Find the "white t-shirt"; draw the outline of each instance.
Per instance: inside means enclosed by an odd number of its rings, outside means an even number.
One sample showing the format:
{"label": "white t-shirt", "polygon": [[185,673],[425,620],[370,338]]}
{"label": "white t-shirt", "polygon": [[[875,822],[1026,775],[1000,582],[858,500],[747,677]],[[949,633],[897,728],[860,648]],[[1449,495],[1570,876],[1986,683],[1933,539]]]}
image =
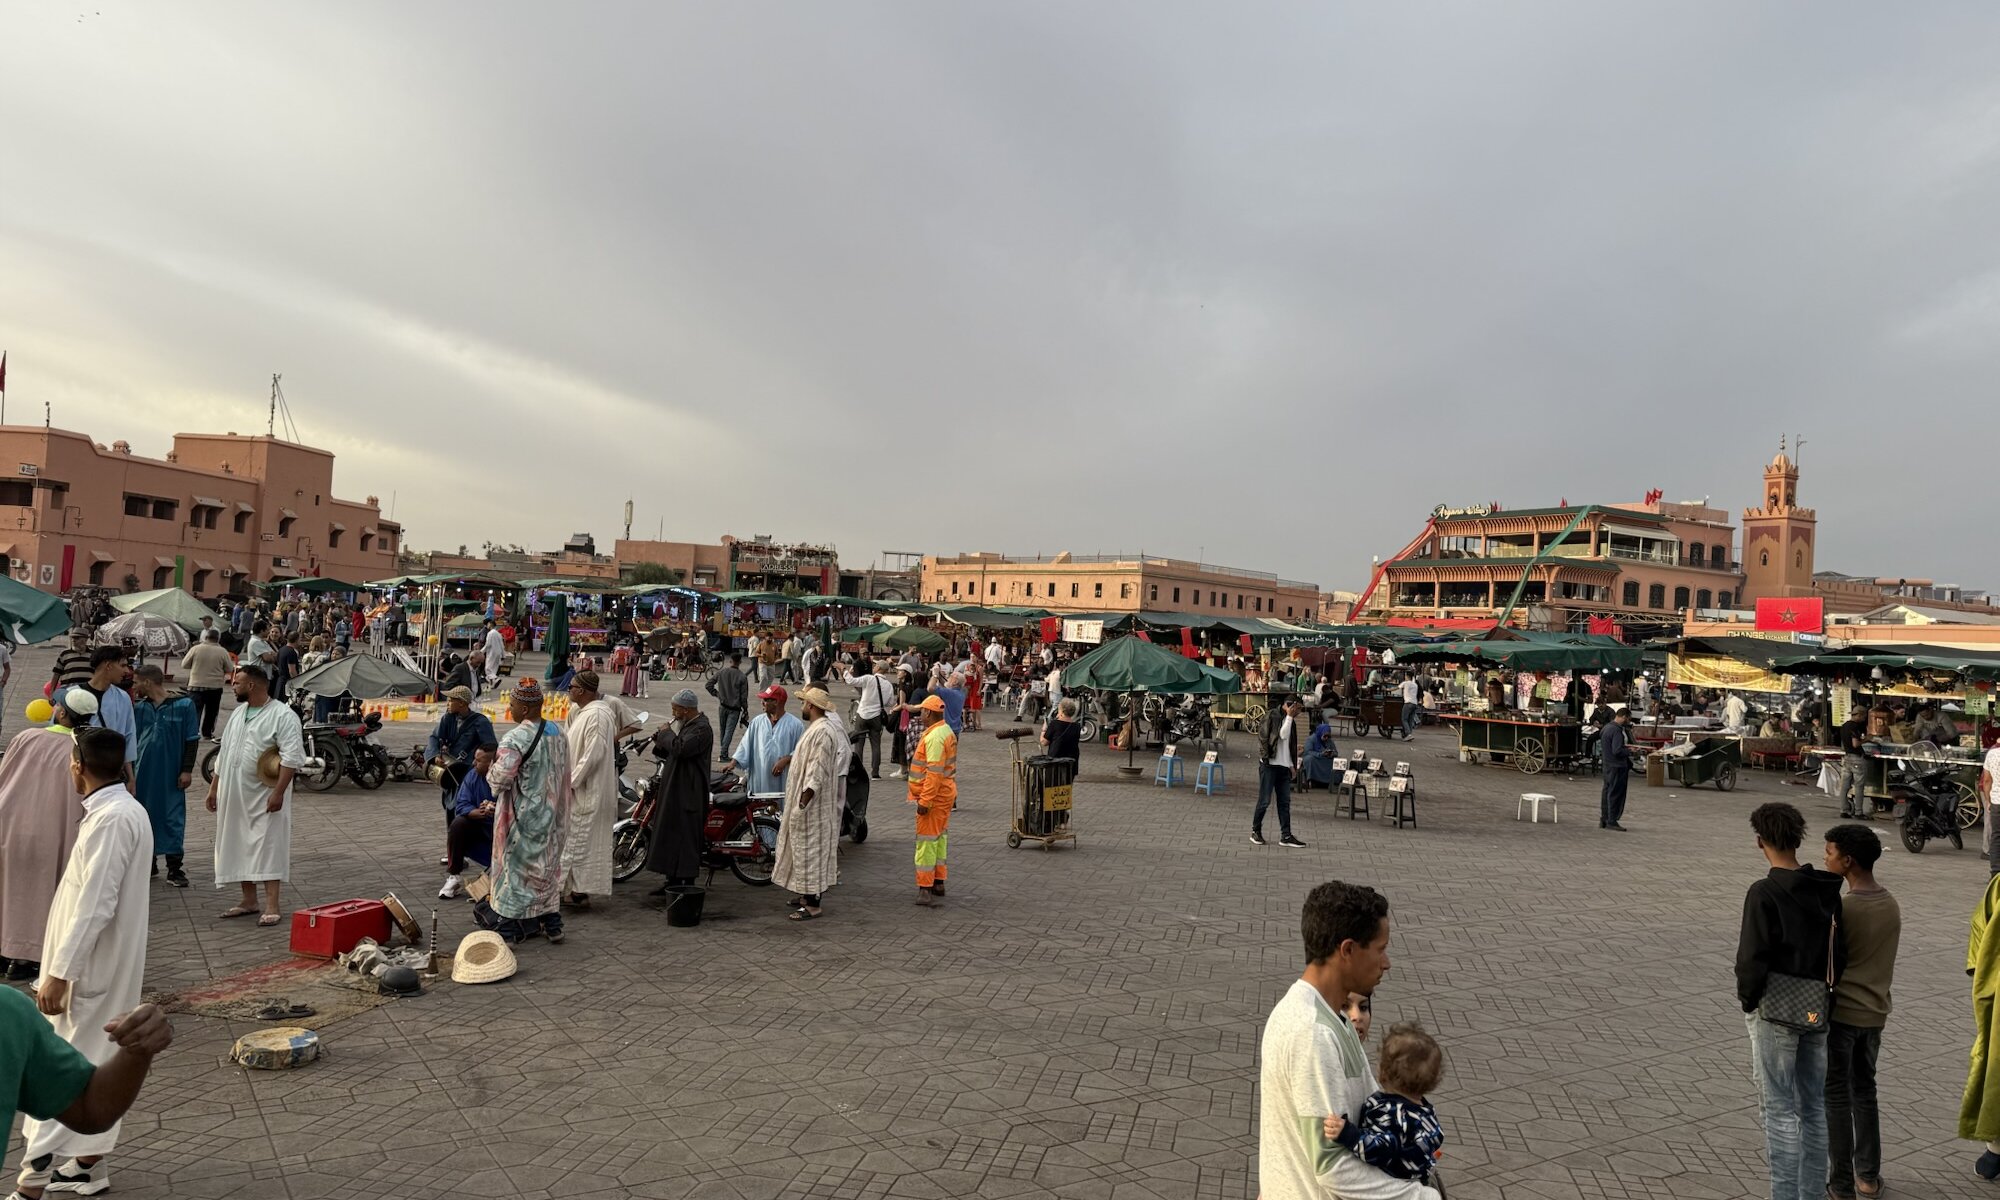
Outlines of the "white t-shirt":
{"label": "white t-shirt", "polygon": [[1364,1050],[1354,1032],[1309,983],[1297,979],[1273,1009],[1262,1034],[1259,1069],[1259,1187],[1262,1200],[1437,1200],[1438,1192],[1413,1180],[1400,1180],[1366,1164],[1323,1135],[1323,1118],[1336,1114],[1351,1122],[1357,1119],[1364,1100],[1378,1088]]}
{"label": "white t-shirt", "polygon": [[1983,769],[1989,777],[1991,788],[1989,799],[1989,804],[2000,805],[2000,745],[1996,745],[1993,749],[1988,750],[1983,761]]}
{"label": "white t-shirt", "polygon": [[1407,704],[1420,704],[1422,700],[1422,690],[1416,679],[1412,677],[1404,680],[1401,686],[1402,700]]}
{"label": "white t-shirt", "polygon": [[1271,766],[1289,767],[1293,765],[1290,745],[1293,728],[1293,717],[1286,715],[1278,728],[1270,759]]}

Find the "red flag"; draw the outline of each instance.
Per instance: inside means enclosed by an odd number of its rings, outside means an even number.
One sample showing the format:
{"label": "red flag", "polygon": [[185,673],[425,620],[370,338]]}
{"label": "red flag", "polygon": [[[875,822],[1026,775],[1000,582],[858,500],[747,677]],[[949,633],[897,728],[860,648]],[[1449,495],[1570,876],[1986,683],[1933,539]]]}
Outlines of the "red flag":
{"label": "red flag", "polygon": [[1181,630],[1181,653],[1186,657],[1191,659],[1196,657],[1197,653],[1191,628],[1184,626]]}
{"label": "red flag", "polygon": [[1150,643],[1151,640],[1148,632],[1144,630],[1139,630],[1134,633],[1141,640]]}
{"label": "red flag", "polygon": [[1824,617],[1823,598],[1759,598],[1756,603],[1755,629],[1759,631],[1819,633],[1824,632]]}
{"label": "red flag", "polygon": [[1240,636],[1239,641],[1240,652],[1245,655],[1249,655],[1253,653],[1253,644],[1251,635],[1245,634]]}
{"label": "red flag", "polygon": [[1609,616],[1591,616],[1588,620],[1588,632],[1593,635],[1614,635],[1616,631],[1616,624],[1615,619]]}
{"label": "red flag", "polygon": [[1041,619],[1041,641],[1045,643],[1052,643],[1058,640],[1060,636],[1062,623],[1060,618],[1049,617]]}

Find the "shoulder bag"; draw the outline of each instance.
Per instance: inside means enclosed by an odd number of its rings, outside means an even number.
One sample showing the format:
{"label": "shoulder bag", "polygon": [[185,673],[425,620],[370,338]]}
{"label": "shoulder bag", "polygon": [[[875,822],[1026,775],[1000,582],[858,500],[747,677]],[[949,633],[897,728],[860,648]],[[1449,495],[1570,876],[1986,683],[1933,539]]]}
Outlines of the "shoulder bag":
{"label": "shoulder bag", "polygon": [[1769,977],[1757,1011],[1761,1019],[1805,1033],[1823,1032],[1828,1029],[1834,984],[1834,947],[1839,921],[1835,917],[1830,923],[1827,945],[1825,978],[1820,980],[1773,972]]}

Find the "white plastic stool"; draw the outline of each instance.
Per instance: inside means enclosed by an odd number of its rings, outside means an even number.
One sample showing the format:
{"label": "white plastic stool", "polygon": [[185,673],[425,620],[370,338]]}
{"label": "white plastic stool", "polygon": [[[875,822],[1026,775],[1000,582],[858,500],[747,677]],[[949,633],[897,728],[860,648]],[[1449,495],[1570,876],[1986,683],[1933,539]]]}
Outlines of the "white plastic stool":
{"label": "white plastic stool", "polygon": [[1517,821],[1521,819],[1522,807],[1526,806],[1529,810],[1531,823],[1539,823],[1539,805],[1545,801],[1550,804],[1552,812],[1552,823],[1559,823],[1559,809],[1554,796],[1540,793],[1522,793],[1517,804]]}

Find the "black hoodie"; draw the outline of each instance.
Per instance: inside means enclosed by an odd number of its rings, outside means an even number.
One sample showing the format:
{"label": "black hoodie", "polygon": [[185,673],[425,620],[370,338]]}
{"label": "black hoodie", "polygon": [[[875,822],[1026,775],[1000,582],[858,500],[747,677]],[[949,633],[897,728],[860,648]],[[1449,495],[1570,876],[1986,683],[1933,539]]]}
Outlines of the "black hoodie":
{"label": "black hoodie", "polygon": [[[1772,973],[1815,979],[1826,978],[1829,930],[1840,910],[1841,877],[1807,866],[1794,870],[1772,867],[1767,877],[1752,884],[1746,895],[1735,968],[1739,998],[1745,1013],[1757,1010]],[[1833,937],[1834,979],[1844,970],[1846,954],[1843,931]]]}

